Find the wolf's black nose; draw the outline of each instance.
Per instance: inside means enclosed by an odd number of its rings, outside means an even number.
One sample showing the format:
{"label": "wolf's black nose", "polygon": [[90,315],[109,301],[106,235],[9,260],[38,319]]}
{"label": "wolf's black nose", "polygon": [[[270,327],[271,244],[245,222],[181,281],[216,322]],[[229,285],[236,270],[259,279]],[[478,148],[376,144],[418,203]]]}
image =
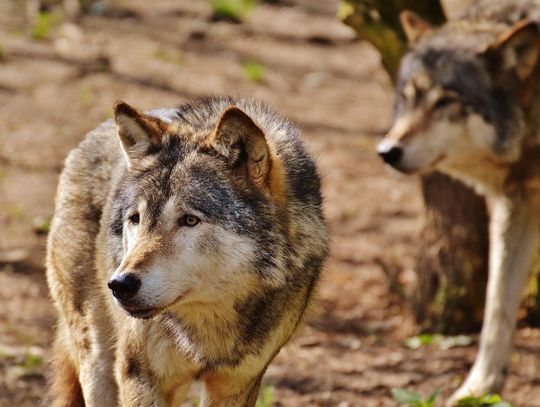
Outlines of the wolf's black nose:
{"label": "wolf's black nose", "polygon": [[390,165],[397,165],[400,160],[403,154],[403,151],[401,147],[397,146],[394,146],[388,149],[380,150],[379,149],[378,153],[385,163],[389,164]]}
{"label": "wolf's black nose", "polygon": [[107,285],[111,289],[113,294],[117,299],[122,300],[127,300],[133,297],[138,291],[141,285],[141,281],[129,274],[121,274],[114,278],[110,280]]}

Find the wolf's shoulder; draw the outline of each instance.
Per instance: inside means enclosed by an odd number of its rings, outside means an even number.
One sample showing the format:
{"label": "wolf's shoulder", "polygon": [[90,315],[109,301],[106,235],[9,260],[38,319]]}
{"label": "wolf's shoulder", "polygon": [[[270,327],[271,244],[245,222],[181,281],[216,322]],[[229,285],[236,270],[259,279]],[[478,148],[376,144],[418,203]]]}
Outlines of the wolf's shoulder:
{"label": "wolf's shoulder", "polygon": [[512,25],[518,21],[525,19],[530,19],[536,21],[540,21],[540,0],[481,0],[472,4],[463,14],[462,19],[471,20],[483,20]]}
{"label": "wolf's shoulder", "polygon": [[61,202],[67,203],[75,199],[79,205],[90,206],[101,209],[105,204],[115,173],[123,162],[123,158],[112,120],[107,120],[88,133],[84,138],[66,157],[60,178],[57,199]]}
{"label": "wolf's shoulder", "polygon": [[426,36],[413,46],[412,50],[422,55],[427,52],[432,55],[433,51],[442,50],[446,52],[450,49],[459,60],[460,53],[477,53],[486,49],[486,47],[493,43],[498,36],[516,23],[525,19],[540,22],[540,0],[482,0],[472,3],[458,18],[449,21]]}

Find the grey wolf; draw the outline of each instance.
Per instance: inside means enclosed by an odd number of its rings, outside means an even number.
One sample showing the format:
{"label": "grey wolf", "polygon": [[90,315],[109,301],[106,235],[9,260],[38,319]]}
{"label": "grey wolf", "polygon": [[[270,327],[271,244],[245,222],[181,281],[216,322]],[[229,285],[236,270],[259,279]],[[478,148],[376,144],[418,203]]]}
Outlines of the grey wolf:
{"label": "grey wolf", "polygon": [[244,99],[212,98],[195,103],[143,113],[123,102],[114,104],[114,118],[94,129],[68,157],[60,179],[48,245],[47,274],[50,291],[59,315],[55,342],[50,403],[55,406],[172,406],[182,402],[193,380],[203,381],[202,406],[254,406],[264,370],[297,328],[311,297],[327,253],[327,233],[321,208],[320,179],[296,128],[264,106]]}
{"label": "grey wolf", "polygon": [[464,396],[500,391],[504,382],[516,324],[516,316],[523,288],[540,244],[540,86],[538,60],[540,49],[540,35],[537,23],[540,19],[540,0],[511,1],[487,0],[472,6],[462,18],[435,29],[412,13],[404,12],[400,19],[411,44],[409,50],[403,58],[398,78],[394,125],[378,146],[378,151],[385,162],[404,173],[414,173],[438,169],[470,185],[487,198],[490,215],[490,266],[484,319],[477,358],[467,378],[451,399],[450,403]]}

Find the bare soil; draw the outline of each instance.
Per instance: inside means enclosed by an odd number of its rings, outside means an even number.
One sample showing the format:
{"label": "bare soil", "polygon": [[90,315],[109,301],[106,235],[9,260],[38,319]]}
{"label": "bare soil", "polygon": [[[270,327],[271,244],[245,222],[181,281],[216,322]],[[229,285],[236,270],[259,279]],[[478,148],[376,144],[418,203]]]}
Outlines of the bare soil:
{"label": "bare soil", "polygon": [[[65,155],[97,124],[110,116],[113,101],[120,98],[143,109],[176,105],[190,99],[215,94],[246,94],[262,100],[298,124],[319,163],[324,182],[325,208],[333,238],[332,252],[309,321],[269,367],[264,382],[274,387],[274,406],[396,406],[390,395],[391,387],[406,387],[427,395],[439,387],[444,397],[456,388],[473,362],[477,344],[442,351],[437,345],[426,345],[412,351],[402,341],[418,332],[410,312],[396,287],[407,289],[414,285],[414,256],[423,219],[418,180],[389,173],[374,154],[374,145],[391,121],[393,90],[375,52],[368,45],[354,41],[354,34],[334,18],[338,0],[285,0],[261,4],[240,24],[213,21],[207,1],[169,0],[118,0],[96,13],[85,16],[77,26],[57,25],[45,40],[31,39],[21,2],[0,1],[0,42],[3,56],[0,65],[0,406],[37,406],[45,391],[46,363],[56,316],[48,298],[43,264],[46,235],[35,233],[35,217],[52,217],[54,193]],[[540,330],[524,327],[519,329],[504,397],[518,406],[540,406]],[[246,64],[254,61],[264,68],[260,80],[248,77]]]}

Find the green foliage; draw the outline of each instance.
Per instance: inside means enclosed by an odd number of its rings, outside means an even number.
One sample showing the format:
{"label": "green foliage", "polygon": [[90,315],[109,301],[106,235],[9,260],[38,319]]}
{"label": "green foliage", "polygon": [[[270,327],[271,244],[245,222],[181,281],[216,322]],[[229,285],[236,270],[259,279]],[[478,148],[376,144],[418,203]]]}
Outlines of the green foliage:
{"label": "green foliage", "polygon": [[24,212],[21,208],[14,206],[9,208],[9,216],[15,219],[20,220],[24,218]]}
{"label": "green foliage", "polygon": [[420,334],[420,335],[408,338],[403,341],[404,345],[412,349],[417,349],[421,347],[423,345],[429,345],[435,342],[438,335],[426,334]]}
{"label": "green foliage", "polygon": [[445,336],[437,334],[431,334],[425,333],[420,335],[405,339],[403,342],[406,347],[413,349],[417,349],[424,345],[429,345],[436,344],[442,350],[447,350],[451,348],[456,347],[469,346],[473,341],[473,337],[465,335],[449,336]]}
{"label": "green foliage", "polygon": [[259,399],[256,404],[256,407],[271,407],[272,405],[274,394],[274,387],[270,385],[263,385]]}
{"label": "green foliage", "polygon": [[50,219],[46,217],[42,216],[38,216],[32,219],[32,225],[34,232],[41,235],[42,234],[46,234],[49,232],[50,228]]}
{"label": "green foliage", "polygon": [[39,355],[36,355],[30,352],[28,352],[19,366],[23,368],[26,373],[30,373],[34,372],[43,366],[44,362],[43,357]]}
{"label": "green foliage", "polygon": [[411,407],[433,407],[440,391],[438,389],[425,399],[423,399],[421,395],[409,390],[400,388],[392,388],[391,391],[394,400],[403,405]]}
{"label": "green foliage", "polygon": [[162,48],[158,48],[154,53],[155,58],[162,61],[166,63],[177,65],[183,65],[185,62],[185,55],[178,51],[170,51]]}
{"label": "green foliage", "polygon": [[13,372],[16,376],[21,377],[37,375],[42,375],[45,364],[44,359],[41,352],[30,345],[27,345],[25,351],[21,352],[17,349],[0,349],[0,358],[10,359],[14,359],[15,365]]}
{"label": "green foliage", "polygon": [[472,396],[466,397],[459,400],[457,406],[460,407],[513,407],[510,403],[503,400],[499,395],[495,394],[490,394],[479,397]]}
{"label": "green foliage", "polygon": [[92,96],[93,92],[91,84],[87,83],[83,83],[79,89],[79,99],[82,105],[86,106],[90,106],[92,103]]}
{"label": "green foliage", "polygon": [[249,60],[243,63],[243,68],[244,74],[246,78],[250,81],[255,82],[261,82],[264,76],[265,68],[262,64],[254,60]]}
{"label": "green foliage", "polygon": [[[263,385],[258,399],[255,407],[271,407],[272,405],[274,394],[274,387],[270,385]],[[200,406],[200,399],[196,398],[190,400],[194,407]]]}
{"label": "green foliage", "polygon": [[238,22],[249,12],[255,7],[256,0],[210,0],[211,5],[214,18],[219,19],[234,21]]}
{"label": "green foliage", "polygon": [[52,28],[60,23],[62,19],[62,15],[58,13],[39,12],[36,17],[33,26],[31,30],[31,37],[35,39],[41,40],[46,39],[49,35]]}

